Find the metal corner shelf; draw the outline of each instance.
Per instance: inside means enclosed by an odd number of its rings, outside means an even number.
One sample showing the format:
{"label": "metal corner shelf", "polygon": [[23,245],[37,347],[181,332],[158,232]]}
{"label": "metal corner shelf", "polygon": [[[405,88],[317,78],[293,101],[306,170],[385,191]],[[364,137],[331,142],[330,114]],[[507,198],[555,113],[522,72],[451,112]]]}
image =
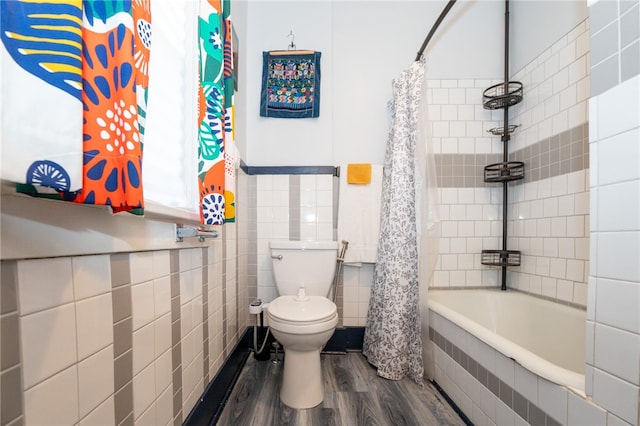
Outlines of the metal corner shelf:
{"label": "metal corner shelf", "polygon": [[521,262],[521,252],[513,250],[482,250],[481,257],[481,263],[484,265],[501,267],[516,266],[520,266]]}
{"label": "metal corner shelf", "polygon": [[506,125],[506,130],[505,132],[505,127],[498,127],[486,130],[488,131],[486,132],[493,134],[491,135],[500,136],[504,136],[505,134],[509,135],[515,131],[520,125],[508,125],[507,127]]}
{"label": "metal corner shelf", "polygon": [[499,83],[489,87],[483,93],[483,105],[484,109],[494,110],[514,106],[523,100],[523,84],[518,81],[509,81],[504,83]]}
{"label": "metal corner shelf", "polygon": [[496,163],[485,166],[484,171],[484,182],[505,182],[517,180],[524,178],[524,162],[511,161],[509,162],[504,162]]}

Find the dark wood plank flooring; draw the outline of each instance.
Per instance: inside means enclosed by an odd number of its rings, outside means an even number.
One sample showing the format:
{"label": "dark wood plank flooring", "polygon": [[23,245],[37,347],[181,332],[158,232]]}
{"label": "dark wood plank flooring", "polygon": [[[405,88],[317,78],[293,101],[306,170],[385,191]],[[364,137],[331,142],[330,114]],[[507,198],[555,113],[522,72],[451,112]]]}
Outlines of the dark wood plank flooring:
{"label": "dark wood plank flooring", "polygon": [[352,352],[345,354],[321,354],[322,368],[325,387],[325,397],[323,403],[313,409],[301,410],[290,409],[279,401],[279,392],[283,365],[265,361],[257,361],[250,356],[217,423],[222,426],[256,425],[326,426],[333,425],[341,426],[434,425],[465,425],[461,419],[432,385],[425,381],[422,388],[407,377],[399,381],[386,380],[377,376],[375,368],[371,366],[360,352]]}

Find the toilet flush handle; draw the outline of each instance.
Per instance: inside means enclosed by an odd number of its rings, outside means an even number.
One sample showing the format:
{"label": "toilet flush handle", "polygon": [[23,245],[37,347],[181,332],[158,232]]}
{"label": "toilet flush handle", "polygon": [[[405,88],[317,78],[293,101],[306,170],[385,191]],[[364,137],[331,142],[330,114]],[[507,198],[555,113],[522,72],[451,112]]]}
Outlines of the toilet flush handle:
{"label": "toilet flush handle", "polygon": [[281,255],[271,255],[272,260],[273,259],[282,260],[283,258],[283,256]]}

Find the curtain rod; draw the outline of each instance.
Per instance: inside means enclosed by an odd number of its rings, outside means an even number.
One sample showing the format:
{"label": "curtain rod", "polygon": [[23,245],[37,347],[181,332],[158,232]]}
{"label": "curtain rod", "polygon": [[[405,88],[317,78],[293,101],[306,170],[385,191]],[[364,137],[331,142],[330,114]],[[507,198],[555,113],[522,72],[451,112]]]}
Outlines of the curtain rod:
{"label": "curtain rod", "polygon": [[419,61],[421,58],[426,47],[428,43],[431,39],[444,18],[449,11],[457,0],[449,0],[447,4],[436,21],[434,25],[428,34],[426,38],[422,44],[420,49],[417,54],[415,61]]}

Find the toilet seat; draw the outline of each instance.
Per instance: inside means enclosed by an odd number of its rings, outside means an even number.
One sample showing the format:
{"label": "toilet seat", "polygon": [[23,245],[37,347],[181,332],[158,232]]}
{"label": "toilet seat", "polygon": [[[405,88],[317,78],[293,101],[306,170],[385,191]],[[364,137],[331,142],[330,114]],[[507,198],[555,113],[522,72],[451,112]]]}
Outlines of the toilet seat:
{"label": "toilet seat", "polygon": [[308,296],[308,301],[301,301],[295,300],[295,296],[280,296],[269,303],[267,310],[267,314],[269,322],[269,326],[280,331],[295,334],[311,334],[325,331],[336,326],[338,321],[337,306],[325,297],[317,296]]}

